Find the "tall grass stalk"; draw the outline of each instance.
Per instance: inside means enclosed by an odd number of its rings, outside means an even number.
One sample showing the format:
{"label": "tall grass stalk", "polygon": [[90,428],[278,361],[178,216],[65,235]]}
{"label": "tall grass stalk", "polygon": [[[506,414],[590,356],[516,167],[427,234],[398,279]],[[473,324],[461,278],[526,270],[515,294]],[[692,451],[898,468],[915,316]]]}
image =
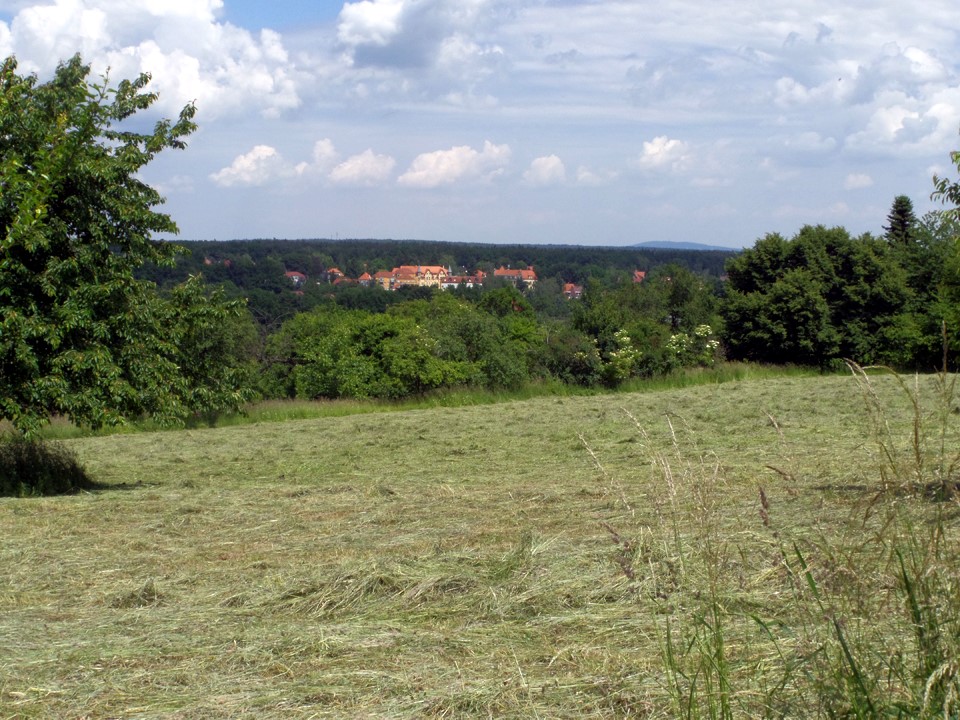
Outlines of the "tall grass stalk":
{"label": "tall grass stalk", "polygon": [[[625,565],[622,549],[614,559],[639,590],[647,584],[663,615],[659,645],[673,715],[693,720],[750,716],[953,718],[960,709],[960,566],[956,552],[948,552],[946,518],[957,518],[956,479],[955,378],[942,373],[932,377],[906,377],[884,370],[849,364],[856,386],[865,401],[862,429],[851,428],[876,446],[873,484],[837,487],[823,486],[806,492],[853,492],[826,523],[781,522],[764,489],[760,489],[761,536],[725,522],[730,506],[725,500],[723,463],[700,448],[682,418],[666,413],[664,438],[660,447],[629,411],[654,476],[660,480],[651,535],[642,543],[629,538],[641,534],[643,520],[629,527],[630,516],[622,516],[618,528],[607,527],[622,548],[643,546],[647,556],[646,573]],[[766,463],[787,485],[787,497],[797,497],[796,479],[813,474],[790,453],[788,432],[768,413],[783,460]],[[768,577],[768,601],[755,601],[746,591],[750,570]],[[906,403],[908,412],[892,412],[897,402]],[[638,507],[624,492],[623,507]],[[597,452],[589,450],[595,464],[602,468]],[[773,571],[761,569],[774,558]]]}
{"label": "tall grass stalk", "polygon": [[[862,393],[880,461],[879,471],[882,491],[928,492],[940,499],[950,499],[957,488],[957,469],[960,462],[960,449],[952,450],[948,440],[952,424],[951,417],[957,410],[956,375],[941,371],[933,375],[907,377],[887,367],[863,367],[849,360],[848,365]],[[911,422],[908,433],[892,427],[887,407],[890,398],[881,395],[873,379],[877,373],[891,377],[911,410]]]}

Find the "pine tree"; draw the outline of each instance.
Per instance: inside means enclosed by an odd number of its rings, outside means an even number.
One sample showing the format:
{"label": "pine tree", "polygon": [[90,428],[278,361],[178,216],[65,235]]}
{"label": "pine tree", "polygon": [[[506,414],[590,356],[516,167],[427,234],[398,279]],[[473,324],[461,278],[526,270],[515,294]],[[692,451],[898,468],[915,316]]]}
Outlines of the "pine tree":
{"label": "pine tree", "polygon": [[882,227],[886,232],[885,236],[890,243],[908,244],[914,240],[914,233],[917,220],[914,213],[912,202],[908,196],[900,195],[895,198],[887,220],[888,224]]}

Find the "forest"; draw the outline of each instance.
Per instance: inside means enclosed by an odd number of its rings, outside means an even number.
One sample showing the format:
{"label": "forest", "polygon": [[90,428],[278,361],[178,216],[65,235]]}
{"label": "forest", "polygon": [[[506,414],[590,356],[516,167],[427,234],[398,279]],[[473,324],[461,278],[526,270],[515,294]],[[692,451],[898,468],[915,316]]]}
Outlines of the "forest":
{"label": "forest", "polygon": [[[881,235],[853,236],[841,227],[805,226],[792,238],[770,233],[742,252],[647,250],[624,248],[510,246],[402,241],[258,241],[192,243],[170,268],[146,267],[141,274],[165,288],[199,275],[225,295],[246,304],[208,339],[246,375],[251,392],[262,398],[398,398],[461,386],[516,390],[532,382],[612,388],[634,377],[649,377],[727,360],[811,366],[826,370],[842,368],[845,360],[928,371],[950,364],[957,349],[958,295],[955,218],[939,211],[917,219],[908,196],[895,197]],[[481,287],[442,290],[431,287],[408,287],[395,292],[332,279],[326,272],[335,267],[348,277],[405,263],[439,263],[468,272],[500,265],[535,268],[539,281],[525,288],[490,276]],[[583,294],[573,299],[562,292],[566,283],[577,283]],[[285,273],[294,269],[309,280],[295,287]],[[635,281],[633,269],[645,270],[642,282]]]}

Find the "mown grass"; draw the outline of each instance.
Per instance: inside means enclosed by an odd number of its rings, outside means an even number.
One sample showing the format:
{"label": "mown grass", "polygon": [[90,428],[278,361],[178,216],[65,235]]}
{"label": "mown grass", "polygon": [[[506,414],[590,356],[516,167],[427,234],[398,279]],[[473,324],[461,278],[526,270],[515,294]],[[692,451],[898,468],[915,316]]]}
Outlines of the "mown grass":
{"label": "mown grass", "polygon": [[[710,368],[685,368],[651,378],[634,378],[615,389],[600,387],[587,388],[554,381],[533,382],[514,390],[491,390],[483,388],[457,388],[440,390],[423,396],[406,398],[392,401],[343,399],[337,400],[264,400],[247,405],[241,413],[222,413],[211,421],[198,420],[191,427],[225,427],[257,423],[337,417],[375,413],[400,412],[418,409],[496,404],[543,398],[583,397],[615,393],[645,392],[690,387],[751,379],[820,376],[819,372],[811,368],[771,366],[740,362],[724,362]],[[42,430],[42,437],[54,440],[169,429],[159,427],[149,419],[131,421],[124,425],[107,427],[94,431],[75,425],[66,418],[56,416]],[[0,421],[0,434],[13,430],[7,421]]]}
{"label": "mown grass", "polygon": [[[840,715],[854,693],[833,687],[848,680],[842,637],[863,677],[877,678],[887,696],[910,695],[912,680],[891,675],[891,668],[921,675],[919,628],[929,618],[930,588],[905,593],[895,549],[935,588],[955,588],[959,561],[933,547],[956,547],[957,517],[953,501],[933,502],[907,485],[878,495],[888,454],[911,453],[915,410],[893,377],[870,377],[871,389],[886,411],[882,438],[854,378],[790,376],[629,393],[536,398],[497,405],[472,404],[179,431],[67,439],[103,490],[55,498],[0,499],[0,717],[258,717],[790,717]],[[943,637],[957,634],[956,619],[941,602]],[[932,379],[922,379],[919,392],[935,401]],[[957,441],[952,414],[945,444]]]}

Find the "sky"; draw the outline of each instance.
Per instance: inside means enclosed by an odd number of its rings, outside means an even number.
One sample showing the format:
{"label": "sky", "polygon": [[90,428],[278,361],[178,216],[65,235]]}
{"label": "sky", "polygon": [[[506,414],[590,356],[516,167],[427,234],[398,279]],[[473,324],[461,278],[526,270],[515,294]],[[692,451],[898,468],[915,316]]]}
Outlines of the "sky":
{"label": "sky", "polygon": [[158,100],[146,120],[175,116],[186,103],[195,102],[199,127],[186,150],[165,152],[143,171],[143,179],[159,189],[183,239],[296,238],[409,238],[445,241],[623,246],[652,241],[696,242],[734,248],[749,246],[769,232],[791,236],[808,223],[879,234],[896,195],[910,196],[918,215],[937,207],[929,199],[934,174],[956,177],[948,154],[960,148],[960,2],[932,0],[923,3],[817,0],[385,0],[338,2],[327,0],[0,0],[0,56],[16,55],[20,70],[48,79],[59,61],[79,52],[95,71],[117,81],[149,71]]}

